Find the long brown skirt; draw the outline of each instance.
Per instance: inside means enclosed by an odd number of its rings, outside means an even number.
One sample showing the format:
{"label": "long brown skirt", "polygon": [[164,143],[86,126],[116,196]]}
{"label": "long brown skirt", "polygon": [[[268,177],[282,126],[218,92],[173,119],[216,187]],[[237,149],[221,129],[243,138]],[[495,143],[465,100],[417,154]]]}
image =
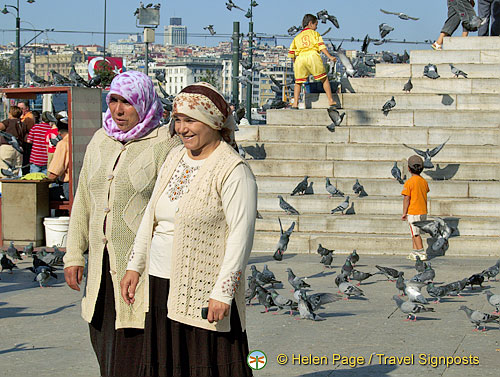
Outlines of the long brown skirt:
{"label": "long brown skirt", "polygon": [[237,309],[233,300],[231,311],[231,332],[217,332],[199,328],[173,321],[167,317],[167,304],[169,288],[169,280],[150,276],[150,309],[146,316],[144,343],[144,370],[139,371],[141,376],[159,376],[234,377],[241,377],[252,376],[252,371],[246,362],[249,351],[246,332],[242,331]]}
{"label": "long brown skirt", "polygon": [[105,248],[103,259],[102,274],[101,283],[92,321],[89,325],[90,335],[91,342],[99,364],[101,376],[112,377],[135,377],[139,376],[139,369],[142,363],[142,357],[144,330],[129,328],[115,330],[115,317],[116,317],[113,286],[110,271],[109,258],[107,250]]}

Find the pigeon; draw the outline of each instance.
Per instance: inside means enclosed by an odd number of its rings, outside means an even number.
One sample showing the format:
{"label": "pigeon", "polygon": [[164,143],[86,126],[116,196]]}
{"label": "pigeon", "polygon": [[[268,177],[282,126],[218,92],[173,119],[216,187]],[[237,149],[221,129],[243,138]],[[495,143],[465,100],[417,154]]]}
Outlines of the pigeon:
{"label": "pigeon", "polygon": [[339,23],[336,17],[332,15],[328,14],[328,12],[325,8],[317,13],[317,17],[321,22],[325,24],[327,20],[331,22],[338,30],[340,27]]}
{"label": "pigeon", "polygon": [[250,305],[251,300],[257,295],[257,291],[256,288],[258,285],[256,278],[252,276],[248,276],[247,278],[248,282],[248,287],[245,291],[245,295],[246,305]]}
{"label": "pigeon", "polygon": [[411,279],[411,281],[423,283],[427,281],[432,281],[435,277],[435,272],[433,268],[432,270],[431,264],[432,263],[428,262],[426,268],[423,272],[416,275]]}
{"label": "pigeon", "polygon": [[40,267],[40,272],[36,275],[35,280],[39,282],[40,288],[43,288],[47,283],[50,278],[53,277],[57,279],[57,275],[48,268],[46,267]]}
{"label": "pigeon", "polygon": [[249,77],[245,76],[238,76],[234,78],[237,79],[240,84],[245,85],[251,85],[252,83],[252,82]]}
{"label": "pigeon", "polygon": [[394,56],[388,52],[384,51],[383,52],[382,57],[383,61],[384,61],[388,63],[393,63],[394,61]]}
{"label": "pigeon", "polygon": [[346,296],[344,300],[348,300],[350,296],[364,296],[364,292],[362,290],[346,280],[348,278],[344,275],[339,275],[339,276],[343,276],[343,278],[341,277],[341,280],[339,285],[338,286],[340,293],[344,294]]}
{"label": "pigeon", "polygon": [[372,41],[368,34],[364,37],[363,43],[361,48],[361,52],[364,52],[362,53],[366,54],[368,53],[368,49],[369,45],[371,42]]}
{"label": "pigeon", "polygon": [[267,313],[268,312],[270,307],[275,306],[274,302],[273,301],[272,296],[270,292],[264,288],[260,286],[257,286],[256,289],[259,303],[265,307],[265,312]]}
{"label": "pigeon", "polygon": [[304,194],[308,186],[308,176],[305,176],[303,180],[297,184],[297,185],[294,189],[291,194],[291,196],[294,196],[296,194]]}
{"label": "pigeon", "polygon": [[150,3],[146,5],[145,8],[149,8],[153,7],[153,3]]}
{"label": "pigeon", "polygon": [[495,307],[495,312],[491,313],[495,315],[496,315],[500,314],[500,295],[498,294],[494,294],[489,290],[484,291],[484,293],[485,295],[486,293],[488,303],[494,307]]}
{"label": "pigeon", "polygon": [[332,122],[330,125],[326,126],[326,127],[330,132],[334,132],[335,131],[335,127],[340,126],[344,118],[346,113],[344,112],[340,115],[339,111],[333,108],[328,108],[328,114]]}
{"label": "pigeon", "polygon": [[321,258],[320,263],[322,263],[325,267],[326,268],[330,268],[333,261],[333,254],[334,253],[330,252],[329,253]]}
{"label": "pigeon", "polygon": [[334,50],[340,62],[344,67],[346,71],[346,75],[349,77],[353,77],[354,76],[356,72],[352,64],[352,63],[342,50],[341,51],[340,46],[337,48],[332,44]]}
{"label": "pigeon", "polygon": [[348,277],[351,273],[353,271],[353,267],[351,262],[349,258],[346,258],[346,260],[344,264],[341,269],[341,273]]}
{"label": "pigeon", "polygon": [[260,274],[260,279],[263,283],[272,285],[281,283],[281,281],[276,280],[276,278],[273,272],[269,270],[267,264],[265,264],[263,270]]}
{"label": "pigeon", "polygon": [[27,72],[30,76],[33,83],[38,85],[39,86],[46,86],[50,85],[50,83],[30,70],[27,70]]}
{"label": "pigeon", "polygon": [[24,258],[22,258],[20,253],[14,245],[14,241],[10,241],[10,245],[7,249],[6,252],[9,257],[15,261],[17,260],[21,260]]}
{"label": "pigeon", "polygon": [[394,161],[394,166],[392,167],[391,172],[392,176],[401,184],[404,184],[404,180],[403,180],[401,175],[401,171],[397,165],[397,160],[395,163]]}
{"label": "pigeon", "polygon": [[97,74],[91,78],[88,83],[89,87],[96,87],[100,85],[101,83],[101,76],[98,74]]}
{"label": "pigeon", "polygon": [[279,204],[280,208],[284,210],[287,214],[292,215],[299,215],[299,212],[293,207],[288,203],[285,201],[281,195],[278,195],[279,200]]}
{"label": "pigeon", "polygon": [[416,271],[420,273],[424,271],[426,268],[427,264],[421,260],[419,256],[418,255],[416,256],[415,267]]}
{"label": "pigeon", "polygon": [[14,149],[20,153],[22,153],[24,152],[17,138],[14,136],[6,132],[2,131],[0,131],[0,135],[6,140],[8,144],[12,146]]}
{"label": "pigeon", "polygon": [[69,75],[69,79],[74,86],[80,86],[87,87],[89,86],[87,82],[77,73],[74,65],[72,65]]}
{"label": "pigeon", "polygon": [[352,215],[356,214],[354,207],[354,202],[351,202],[351,206],[345,211],[345,215]]}
{"label": "pigeon", "polygon": [[428,304],[428,302],[426,298],[421,294],[421,285],[417,283],[418,284],[416,284],[410,280],[406,284],[405,288],[405,292],[409,299],[409,300],[413,302],[417,302],[423,304]]}
{"label": "pigeon", "polygon": [[432,308],[427,308],[422,304],[409,301],[404,301],[398,296],[394,294],[393,299],[396,303],[399,309],[404,313],[408,315],[405,321],[410,321],[413,316],[413,321],[416,321],[417,317],[416,316],[417,313],[426,312],[432,312],[435,310]]}
{"label": "pigeon", "polygon": [[67,78],[57,72],[53,69],[51,69],[50,72],[51,73],[54,84],[54,85],[59,86],[63,86],[69,84],[71,81]]}
{"label": "pigeon", "polygon": [[36,269],[41,266],[48,267],[52,267],[45,262],[39,258],[38,257],[37,255],[33,255],[33,267]]}
{"label": "pigeon", "polygon": [[396,12],[388,11],[381,9],[379,10],[385,14],[396,15],[401,19],[404,20],[419,20],[419,18],[408,16],[407,14],[400,12]]}
{"label": "pigeon", "polygon": [[449,287],[445,286],[436,286],[432,283],[429,283],[426,288],[427,291],[429,295],[435,299],[434,303],[439,303],[441,298],[448,295],[449,293]]}
{"label": "pigeon", "polygon": [[273,74],[269,74],[269,76],[271,80],[274,84],[276,86],[281,90],[281,88],[286,87],[288,87],[287,88],[292,86],[293,82],[289,82],[285,84],[277,80],[275,76]]}
{"label": "pigeon", "polygon": [[319,315],[314,313],[312,306],[307,300],[307,298],[304,291],[300,291],[299,297],[298,308],[300,315],[301,319],[307,319],[315,321],[320,321],[325,319],[319,316]]}
{"label": "pigeon", "polygon": [[410,149],[411,149],[417,154],[424,158],[424,166],[422,167],[429,169],[434,168],[434,166],[431,161],[431,158],[436,156],[442,149],[449,140],[451,138],[448,138],[445,142],[437,146],[431,150],[430,151],[428,147],[425,151],[414,148],[403,143],[404,146]]}
{"label": "pigeon", "polygon": [[456,295],[460,297],[461,297],[460,293],[466,286],[468,282],[468,278],[464,278],[464,279],[447,284],[444,287],[448,290],[448,294],[451,295]]}
{"label": "pigeon", "polygon": [[358,194],[358,197],[364,197],[368,196],[368,195],[364,189],[364,185],[363,187],[360,183],[354,191],[355,194]]}
{"label": "pigeon", "polygon": [[318,293],[308,294],[304,289],[294,291],[294,298],[298,301],[301,293],[302,293],[306,301],[310,303],[313,310],[320,309],[323,305],[337,301],[341,298],[338,295],[329,293]]}
{"label": "pigeon", "polygon": [[294,36],[296,34],[300,31],[301,31],[301,28],[294,25],[295,26],[291,26],[287,31],[287,32],[290,36]]}
{"label": "pigeon", "polygon": [[359,255],[358,255],[356,250],[353,250],[351,254],[348,257],[348,258],[353,265],[357,265],[356,264],[359,260],[360,259]]}
{"label": "pigeon", "polygon": [[165,81],[165,71],[163,70],[159,70],[155,71],[155,79],[159,82],[164,83]]}
{"label": "pigeon", "polygon": [[298,308],[298,303],[291,299],[289,299],[279,294],[276,290],[270,288],[269,292],[271,293],[271,297],[275,306],[276,306],[281,310],[285,308],[288,308],[290,315],[293,315],[293,310],[297,310]]}
{"label": "pigeon", "polygon": [[373,44],[376,45],[381,45],[387,42],[387,40],[385,39],[377,39],[373,41]]}
{"label": "pigeon", "polygon": [[203,27],[204,30],[208,30],[209,31],[211,35],[215,35],[216,33],[216,32],[213,27],[215,26],[213,25],[209,25],[205,27]]}
{"label": "pigeon", "polygon": [[326,178],[326,181],[325,186],[326,190],[330,195],[330,197],[344,197],[344,193],[331,184],[329,178]]}
{"label": "pigeon", "polygon": [[317,253],[321,255],[321,256],[325,256],[329,254],[334,252],[333,248],[332,250],[325,248],[320,244],[318,244],[318,246]]}
{"label": "pigeon", "polygon": [[410,93],[413,88],[413,85],[411,81],[411,76],[405,84],[402,90],[408,93]]}
{"label": "pigeon", "polygon": [[440,75],[438,74],[436,65],[430,63],[424,67],[424,71],[423,75],[427,77],[432,79],[436,79],[440,77]]}
{"label": "pigeon", "polygon": [[452,64],[450,62],[450,67],[451,71],[455,76],[457,79],[460,76],[464,76],[462,77],[466,78],[469,76],[465,72],[457,68]]}
{"label": "pigeon", "polygon": [[358,192],[361,186],[360,182],[359,184],[359,179],[356,179],[356,180],[353,186],[352,185],[352,190],[356,193]]}
{"label": "pigeon", "polygon": [[379,31],[381,38],[385,38],[388,34],[394,30],[394,28],[389,25],[385,23],[381,23],[379,26]]}
{"label": "pigeon", "polygon": [[423,231],[431,235],[431,236],[437,240],[432,244],[432,248],[435,252],[448,245],[448,240],[452,233],[451,227],[442,219],[436,216],[434,220],[423,220],[414,222],[413,224]]}
{"label": "pigeon", "polygon": [[358,281],[357,285],[360,286],[362,281],[363,281],[367,279],[372,276],[373,276],[373,274],[364,272],[354,269],[353,269],[351,273],[351,279],[354,280]]}
{"label": "pigeon", "polygon": [[388,280],[393,281],[395,281],[392,279],[397,279],[399,275],[399,271],[395,269],[388,267],[381,266],[379,265],[375,265],[375,267],[380,271],[375,274],[384,274],[387,278]]}
{"label": "pigeon", "polygon": [[469,285],[471,286],[471,290],[474,290],[474,285],[479,285],[483,289],[482,284],[484,281],[484,276],[481,274],[474,274],[468,278],[467,285]]}
{"label": "pigeon", "polygon": [[23,250],[23,253],[28,256],[31,257],[33,256],[33,250],[34,250],[33,246],[33,242],[30,242],[30,244],[25,246]]}
{"label": "pigeon", "polygon": [[8,258],[7,258],[6,254],[3,254],[1,260],[0,259],[1,268],[1,272],[3,272],[5,270],[9,270],[11,275],[13,273],[12,270],[13,268],[17,268],[17,266]]}
{"label": "pigeon", "polygon": [[500,258],[496,263],[496,264],[482,271],[482,273],[481,273],[483,276],[488,278],[488,280],[489,282],[491,278],[494,278],[494,281],[496,281],[496,277],[499,273],[500,267]]}
{"label": "pigeon", "polygon": [[394,96],[392,96],[392,98],[385,103],[381,109],[384,114],[385,115],[387,116],[390,111],[396,106],[396,102]]}
{"label": "pigeon", "polygon": [[226,7],[230,12],[233,8],[238,9],[242,11],[244,11],[244,9],[240,7],[235,4],[234,3],[232,0],[227,0],[229,1],[225,3]]}
{"label": "pigeon", "polygon": [[397,280],[396,281],[396,287],[403,296],[405,295],[406,285],[404,281],[404,272],[400,271],[399,271]]}
{"label": "pigeon", "polygon": [[293,286],[294,290],[298,290],[302,288],[310,287],[310,285],[305,282],[302,278],[296,276],[293,272],[291,268],[287,268],[286,270],[288,273],[288,282]]}
{"label": "pigeon", "polygon": [[333,214],[337,212],[342,212],[340,213],[344,214],[344,212],[349,206],[349,196],[346,196],[344,201],[339,205],[333,209],[331,210],[331,214]]}
{"label": "pigeon", "polygon": [[292,233],[295,226],[295,222],[292,222],[292,223],[288,229],[288,230],[284,232],[280,218],[278,218],[280,226],[280,237],[274,254],[273,257],[275,260],[281,261],[283,257],[284,252],[287,250],[287,246],[288,246],[290,236]]}
{"label": "pigeon", "polygon": [[477,310],[473,310],[462,304],[458,310],[464,310],[470,322],[475,325],[474,331],[479,331],[480,324],[483,324],[483,331],[487,331],[484,324],[488,323],[497,322],[500,326],[500,318],[498,315],[494,315],[481,312]]}
{"label": "pigeon", "polygon": [[309,185],[308,186],[304,192],[305,195],[313,195],[314,193],[313,186],[314,182],[309,182]]}

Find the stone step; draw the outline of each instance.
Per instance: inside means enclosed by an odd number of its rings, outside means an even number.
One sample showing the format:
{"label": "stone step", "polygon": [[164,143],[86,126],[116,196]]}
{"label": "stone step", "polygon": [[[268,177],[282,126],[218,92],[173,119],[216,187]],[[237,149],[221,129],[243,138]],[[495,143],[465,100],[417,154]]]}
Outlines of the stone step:
{"label": "stone step", "polygon": [[[247,160],[256,176],[264,176],[302,177],[306,175],[311,177],[350,178],[371,179],[392,178],[390,171],[394,161],[345,161],[281,160],[266,159],[264,160]],[[435,169],[425,169],[422,176],[428,180],[440,180],[444,179],[456,181],[456,180],[477,181],[500,181],[500,167],[498,163],[490,164],[474,164],[470,163],[466,164],[457,164],[453,162],[445,162],[447,163],[437,164]]]}
{"label": "stone step", "polygon": [[[428,211],[430,215],[441,216],[489,216],[496,217],[500,216],[500,200],[483,198],[479,199],[457,198],[436,198],[428,196]],[[355,203],[355,210],[357,214],[364,215],[378,215],[382,214],[387,215],[391,214],[396,215],[401,214],[402,208],[402,197],[376,196],[370,195],[366,197],[360,198],[354,195],[350,195],[350,201]],[[314,195],[295,196],[283,195],[283,198],[301,214],[321,214],[330,215],[331,210],[344,201],[344,198],[330,198],[329,195],[318,194]],[[272,211],[286,213],[279,208],[279,200],[275,194],[259,194],[258,203],[258,207],[259,211]],[[366,193],[370,194],[370,188],[365,186]],[[332,216],[342,216],[340,213]]]}
{"label": "stone step", "polygon": [[500,55],[497,50],[444,50],[440,51],[428,50],[413,50],[410,54],[410,64],[441,64],[445,63],[460,64],[468,63],[481,64],[500,64]]}
{"label": "stone step", "polygon": [[[491,198],[500,199],[500,182],[496,181],[491,182],[479,181],[435,181],[428,179],[430,191],[430,196],[437,198]],[[290,194],[296,186],[303,179],[300,177],[277,177],[257,176],[258,192],[264,194]],[[360,181],[369,192],[370,195],[386,196],[399,196],[402,190],[402,185],[393,179],[385,178],[387,179],[364,179]],[[348,178],[330,178],[330,182],[344,193],[351,196],[353,185],[356,179]],[[315,177],[308,180],[313,183],[313,189],[315,194],[327,194],[325,187],[325,177]],[[400,163],[398,165],[407,177],[411,177],[407,172],[407,166]],[[402,169],[404,165],[406,169]]]}
{"label": "stone step", "polygon": [[390,141],[396,144],[406,143],[410,140],[414,143],[425,145],[430,144],[439,144],[452,135],[447,145],[498,145],[499,129],[491,128],[462,129],[458,134],[455,129],[450,128],[412,127],[386,127],[382,126],[374,127],[357,126],[349,127],[342,125],[336,128],[335,132],[328,132],[324,126],[285,126],[263,125],[260,126],[240,126],[240,131],[236,133],[236,141],[241,142],[265,143],[270,142],[295,142],[299,140],[303,143],[346,143],[379,144]]}
{"label": "stone step", "polygon": [[445,37],[443,43],[443,50],[459,50],[461,51],[466,50],[500,50],[500,37],[496,36],[490,37],[492,36],[485,37],[471,36],[466,38],[460,37]]}
{"label": "stone step", "polygon": [[[379,110],[382,114],[381,107],[394,95],[396,103],[396,108],[403,110],[436,110],[445,111],[468,110],[484,111],[485,110],[498,110],[500,107],[500,95],[493,94],[419,94],[396,92],[391,93],[345,93],[340,95],[343,108],[357,110]],[[306,94],[305,99],[307,108],[328,108],[328,100],[325,93],[321,94],[314,94],[314,101],[309,100],[311,95]]]}
{"label": "stone step", "polygon": [[[330,160],[341,161],[394,161],[411,156],[414,152],[401,144],[338,144],[316,143],[289,143],[269,142],[264,144],[267,158],[272,159],[295,160],[298,158],[304,160],[321,160],[326,161]],[[495,163],[500,161],[500,148],[497,146],[475,146],[453,145],[447,145],[432,159],[435,164],[452,161],[459,164],[464,163]],[[406,140],[413,147],[422,150],[435,147],[438,145],[422,145],[414,144],[411,139]],[[255,143],[242,142],[240,145],[244,147]],[[447,140],[444,138],[441,143]],[[325,133],[330,131],[325,129]]]}
{"label": "stone step", "polygon": [[[432,80],[421,76],[423,71],[419,74],[414,74],[412,77],[413,88],[410,94],[441,94],[445,93],[450,94],[496,94],[500,93],[500,79],[481,79],[447,78]],[[404,78],[351,78],[343,81],[342,91],[350,93],[399,93],[403,91],[403,87],[408,80],[408,77]]]}
{"label": "stone step", "polygon": [[[286,253],[316,253],[319,243],[328,248],[333,249],[338,253],[349,253],[354,249],[363,254],[407,255],[412,249],[411,239],[409,235],[391,235],[361,234],[354,236],[347,233],[310,233],[308,234],[292,234]],[[449,238],[449,247],[445,254],[449,256],[498,256],[498,251],[500,248],[500,238],[496,237],[461,236]],[[279,232],[267,232],[257,231],[254,238],[253,251],[262,252],[270,252],[275,250],[279,237]],[[429,238],[424,235],[424,246],[428,247]],[[320,259],[318,254],[318,263]]]}
{"label": "stone step", "polygon": [[[379,109],[373,110],[339,110],[346,113],[342,126],[383,126],[406,127],[414,126],[421,127],[434,127],[439,128],[446,127],[469,128],[473,125],[479,128],[500,127],[500,109],[497,111],[481,111],[459,110],[452,111],[430,110],[404,110],[398,109],[392,110],[386,117]],[[280,110],[267,110],[267,125],[274,125],[299,126],[325,126],[332,123],[325,109],[312,109],[298,110],[280,109]]]}
{"label": "stone step", "polygon": [[[364,215],[358,214],[351,216],[321,215],[312,215],[288,216],[281,212],[269,212],[259,211],[264,219],[258,219],[256,223],[256,231],[272,231],[279,232],[280,228],[279,226],[278,217],[280,218],[285,229],[289,227],[292,221],[296,222],[294,229],[294,234],[313,233],[333,233],[368,234],[405,235],[409,235],[409,228],[407,222],[401,220],[400,215]],[[468,236],[497,236],[500,228],[500,218],[482,217],[445,217],[444,219],[454,228],[459,230],[453,235]],[[429,215],[429,220],[433,217]]]}
{"label": "stone step", "polygon": [[[453,63],[457,68],[467,73],[469,79],[478,79],[473,84],[473,90],[491,90],[487,88],[488,82],[483,80],[496,79],[500,78],[500,64],[481,64]],[[422,64],[385,64],[381,63],[376,65],[376,78],[406,78],[406,80],[410,77],[415,78],[424,78],[423,74],[424,68],[429,62]],[[425,80],[436,83],[446,78],[455,78],[450,69],[449,64],[436,64],[438,73],[441,77],[436,80],[425,78]],[[478,84],[482,88],[477,88]]]}

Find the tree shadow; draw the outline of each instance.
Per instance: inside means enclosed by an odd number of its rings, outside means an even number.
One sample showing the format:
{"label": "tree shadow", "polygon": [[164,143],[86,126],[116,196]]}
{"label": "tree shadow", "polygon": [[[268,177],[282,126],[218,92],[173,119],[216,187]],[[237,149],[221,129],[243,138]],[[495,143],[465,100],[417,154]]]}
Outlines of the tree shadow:
{"label": "tree shadow", "polygon": [[0,318],[29,317],[43,316],[55,314],[60,312],[65,309],[75,306],[77,304],[74,303],[66,305],[45,312],[33,313],[23,313],[24,310],[29,309],[28,307],[8,307],[0,308]]}
{"label": "tree shadow", "polygon": [[424,170],[424,174],[428,175],[432,180],[447,180],[451,179],[455,176],[458,171],[460,164],[449,164],[445,167],[441,169],[439,164],[437,164],[435,170]]}

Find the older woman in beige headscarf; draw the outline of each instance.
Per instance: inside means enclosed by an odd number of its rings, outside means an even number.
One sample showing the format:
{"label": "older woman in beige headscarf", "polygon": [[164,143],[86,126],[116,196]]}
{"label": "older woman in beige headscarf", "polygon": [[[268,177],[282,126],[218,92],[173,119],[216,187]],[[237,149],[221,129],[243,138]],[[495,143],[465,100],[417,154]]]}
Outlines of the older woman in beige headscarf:
{"label": "older woman in beige headscarf", "polygon": [[172,151],[172,157],[162,167],[152,196],[139,229],[126,274],[121,283],[123,299],[134,308],[136,288],[141,274],[149,273],[149,302],[146,302],[145,353],[149,359],[143,367],[146,375],[247,376],[252,374],[246,362],[248,348],[245,325],[244,273],[253,242],[257,202],[257,189],[254,175],[248,165],[235,150],[234,134],[235,124],[229,105],[215,88],[206,83],[198,83],[184,88],[174,101],[172,133],[178,134],[184,144]]}

